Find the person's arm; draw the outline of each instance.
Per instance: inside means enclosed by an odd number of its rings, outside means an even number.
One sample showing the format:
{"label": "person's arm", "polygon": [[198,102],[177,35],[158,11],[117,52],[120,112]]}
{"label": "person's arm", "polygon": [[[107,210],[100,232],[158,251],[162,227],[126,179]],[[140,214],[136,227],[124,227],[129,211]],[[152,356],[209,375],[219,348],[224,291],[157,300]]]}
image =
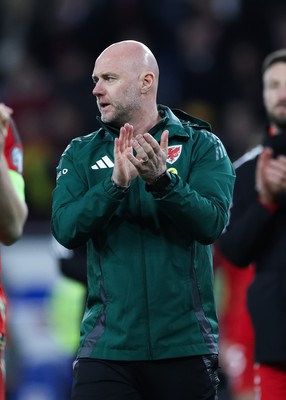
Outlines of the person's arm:
{"label": "person's arm", "polygon": [[203,244],[211,244],[220,236],[228,221],[230,207],[235,179],[235,173],[230,160],[220,140],[214,135],[206,131],[198,134],[196,142],[193,145],[193,154],[190,166],[189,178],[185,181],[178,175],[171,174],[171,184],[164,190],[159,193],[154,192],[152,193],[159,209],[163,212],[174,228],[189,242],[195,240]]}
{"label": "person's arm", "polygon": [[1,192],[0,201],[0,211],[1,215],[0,220],[0,242],[6,245],[10,245],[20,238],[22,234],[24,225],[28,214],[27,206],[23,198],[24,189],[23,178],[21,174],[16,171],[10,169],[7,163],[4,151],[6,137],[7,139],[8,128],[11,110],[2,104],[0,104],[0,194]]}
{"label": "person's arm", "polygon": [[89,188],[87,184],[78,173],[78,152],[77,141],[72,141],[63,154],[57,168],[57,180],[55,189],[53,191],[53,200],[51,224],[52,233],[56,240],[66,248],[71,249],[81,246],[85,243],[94,235],[98,234],[103,231],[108,224],[120,205],[126,194],[116,188],[112,182],[110,176]]}
{"label": "person's arm", "polygon": [[257,257],[261,252],[265,243],[272,231],[272,226],[276,213],[280,207],[273,202],[273,198],[270,195],[270,191],[266,189],[265,175],[262,171],[261,161],[265,158],[262,154],[258,159],[257,165],[255,167],[255,159],[242,165],[237,170],[237,177],[233,199],[233,206],[231,209],[231,216],[229,225],[224,233],[217,242],[218,247],[222,253],[227,259],[238,267],[247,267],[250,263],[255,262]]}
{"label": "person's arm", "polygon": [[9,171],[5,158],[1,154],[0,165],[0,210],[1,214],[0,221],[0,241],[7,246],[12,244],[21,237],[28,212],[26,203],[22,200],[17,192],[16,187],[22,186],[22,177],[13,176]]}
{"label": "person's arm", "polygon": [[231,212],[230,222],[225,231],[216,243],[219,249],[225,258],[237,267],[248,267],[251,263],[256,261],[256,255],[259,254],[259,250],[265,238],[271,231],[271,224],[273,213],[262,205],[257,199],[249,199],[249,204],[243,209],[239,209],[239,197],[234,193],[234,203]]}

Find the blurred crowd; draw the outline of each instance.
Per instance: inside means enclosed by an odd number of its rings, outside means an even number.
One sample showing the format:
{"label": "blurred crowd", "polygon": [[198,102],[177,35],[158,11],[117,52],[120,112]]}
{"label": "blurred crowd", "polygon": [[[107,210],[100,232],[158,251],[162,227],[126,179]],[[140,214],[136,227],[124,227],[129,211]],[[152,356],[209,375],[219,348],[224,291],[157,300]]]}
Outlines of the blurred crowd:
{"label": "blurred crowd", "polygon": [[99,52],[112,42],[130,38],[143,41],[152,49],[161,66],[160,85],[158,102],[182,109],[211,123],[214,131],[223,141],[233,161],[248,148],[259,142],[264,123],[261,95],[261,82],[260,65],[267,52],[286,46],[286,1],[222,0],[64,0],[2,0],[0,6],[0,99],[14,109],[14,117],[23,139],[25,150],[24,164],[27,200],[30,212],[29,219],[33,221],[50,220],[51,194],[54,185],[56,163],[71,138],[89,133],[98,128],[96,102],[91,92],[93,87],[91,76],[94,62]]}

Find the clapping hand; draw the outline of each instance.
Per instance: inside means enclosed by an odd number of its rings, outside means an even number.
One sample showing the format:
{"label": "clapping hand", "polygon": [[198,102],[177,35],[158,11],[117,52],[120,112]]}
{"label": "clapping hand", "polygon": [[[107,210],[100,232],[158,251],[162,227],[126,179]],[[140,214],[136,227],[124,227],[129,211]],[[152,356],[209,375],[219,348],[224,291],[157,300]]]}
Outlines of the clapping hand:
{"label": "clapping hand", "polygon": [[134,139],[133,134],[134,130],[132,125],[126,123],[120,130],[120,134],[118,138],[115,139],[114,152],[114,168],[112,176],[112,180],[118,185],[124,187],[128,187],[131,181],[139,175],[146,183],[151,183],[166,170],[166,164],[168,144],[168,130],[163,131],[160,144],[148,133],[141,135],[137,135]]}
{"label": "clapping hand", "polygon": [[168,145],[168,130],[164,130],[161,136],[161,140],[160,144],[148,133],[141,135],[137,135],[132,141],[132,146],[136,153],[135,157],[133,153],[129,152],[127,156],[129,160],[134,166],[138,172],[139,175],[146,183],[151,184],[155,179],[166,171],[166,164]]}
{"label": "clapping hand", "polygon": [[270,148],[265,148],[259,156],[256,171],[256,187],[259,193],[260,197],[262,201],[268,204],[272,204],[276,202],[277,198],[282,194],[286,194],[286,156],[280,155],[273,159],[273,150]]}

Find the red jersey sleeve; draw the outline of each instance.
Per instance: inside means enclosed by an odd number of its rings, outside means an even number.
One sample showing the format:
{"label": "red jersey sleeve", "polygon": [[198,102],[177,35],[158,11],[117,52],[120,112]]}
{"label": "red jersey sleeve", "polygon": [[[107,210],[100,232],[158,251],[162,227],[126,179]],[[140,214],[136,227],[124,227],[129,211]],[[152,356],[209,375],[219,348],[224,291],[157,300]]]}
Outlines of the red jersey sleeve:
{"label": "red jersey sleeve", "polygon": [[7,162],[9,169],[13,170],[23,175],[23,149],[22,142],[18,133],[18,131],[13,120],[12,120],[8,127],[7,136],[5,142],[4,152]]}

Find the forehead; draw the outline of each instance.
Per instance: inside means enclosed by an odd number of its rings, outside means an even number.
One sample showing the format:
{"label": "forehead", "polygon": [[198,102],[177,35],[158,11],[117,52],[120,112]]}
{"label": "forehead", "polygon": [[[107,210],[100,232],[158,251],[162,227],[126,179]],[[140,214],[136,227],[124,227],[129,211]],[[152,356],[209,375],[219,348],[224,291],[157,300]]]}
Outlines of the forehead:
{"label": "forehead", "polygon": [[265,71],[264,76],[264,80],[265,82],[272,81],[286,81],[286,63],[284,62],[279,62],[272,65]]}
{"label": "forehead", "polygon": [[96,59],[94,69],[94,74],[99,75],[108,73],[112,73],[120,75],[127,73],[131,73],[135,66],[135,62],[134,57],[129,57],[125,54],[117,49],[109,49],[104,52]]}
{"label": "forehead", "polygon": [[122,66],[121,68],[119,61],[115,62],[108,58],[100,58],[95,61],[95,63],[93,73],[93,75],[112,74],[110,73],[116,74],[120,74],[121,70],[122,72]]}

